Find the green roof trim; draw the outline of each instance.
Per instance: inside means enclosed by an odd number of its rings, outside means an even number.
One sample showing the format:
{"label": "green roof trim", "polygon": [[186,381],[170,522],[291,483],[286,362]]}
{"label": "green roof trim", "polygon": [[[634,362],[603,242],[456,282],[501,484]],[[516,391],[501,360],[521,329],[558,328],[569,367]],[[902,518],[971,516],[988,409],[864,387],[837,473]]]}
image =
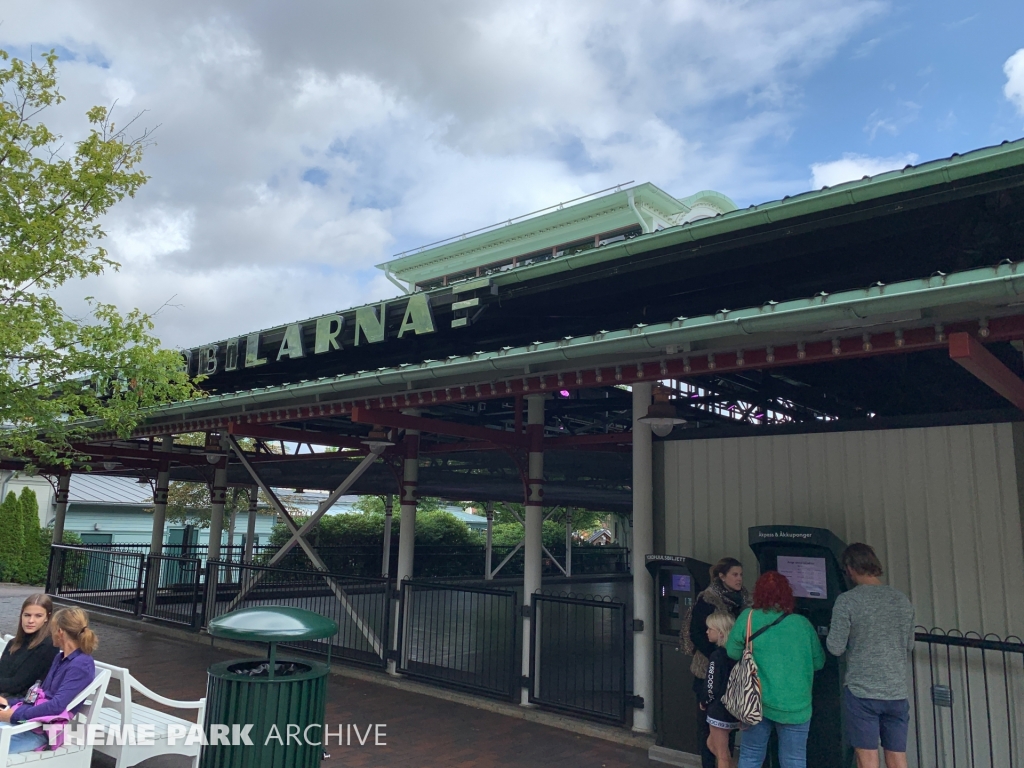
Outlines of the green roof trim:
{"label": "green roof trim", "polygon": [[702,219],[559,259],[524,266],[491,276],[493,284],[500,286],[634,256],[648,251],[680,245],[696,244],[703,240],[871,201],[967,179],[985,174],[1019,168],[1024,172],[1024,138],[1014,141],[912,166],[862,179],[732,211],[713,218]]}
{"label": "green roof trim", "polygon": [[414,284],[486,266],[604,234],[639,226],[644,233],[677,225],[684,221],[720,215],[736,209],[735,203],[720,193],[704,190],[680,201],[652,184],[644,183],[636,186],[535,216],[497,226],[479,234],[453,238],[438,245],[376,265],[392,277]]}
{"label": "green roof trim", "polygon": [[441,386],[451,381],[469,384],[522,375],[525,367],[571,370],[620,356],[641,358],[664,353],[669,347],[711,350],[768,343],[772,334],[832,333],[898,322],[911,328],[936,322],[938,309],[947,308],[963,319],[997,315],[1009,305],[1019,303],[1024,292],[1024,261],[842,292],[689,318],[682,317],[666,322],[448,359],[220,395],[158,407],[148,412],[145,421],[193,418],[235,407],[237,413],[302,398],[360,398]]}

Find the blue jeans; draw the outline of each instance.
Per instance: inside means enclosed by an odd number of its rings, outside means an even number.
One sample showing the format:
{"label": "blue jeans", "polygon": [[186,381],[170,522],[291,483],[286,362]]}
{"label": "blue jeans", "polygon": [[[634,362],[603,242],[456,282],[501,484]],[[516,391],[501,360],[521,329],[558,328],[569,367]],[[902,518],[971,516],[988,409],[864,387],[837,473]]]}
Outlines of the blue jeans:
{"label": "blue jeans", "polygon": [[785,724],[763,719],[759,724],[742,732],[738,768],[761,768],[765,758],[772,728],[777,731],[779,744],[779,768],[807,768],[806,759],[806,747],[809,730],[810,720],[800,724]]}
{"label": "blue jeans", "polygon": [[[15,754],[33,751],[39,747],[48,744],[48,738],[45,733],[38,733],[30,731],[12,734],[10,744],[9,754]],[[11,727],[6,723],[0,723],[0,727]]]}

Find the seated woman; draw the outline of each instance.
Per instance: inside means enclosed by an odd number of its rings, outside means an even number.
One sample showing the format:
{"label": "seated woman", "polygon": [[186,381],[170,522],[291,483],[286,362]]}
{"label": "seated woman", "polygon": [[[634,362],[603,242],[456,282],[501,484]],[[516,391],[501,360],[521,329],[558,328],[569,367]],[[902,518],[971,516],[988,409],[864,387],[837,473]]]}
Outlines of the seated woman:
{"label": "seated woman", "polygon": [[48,624],[52,614],[52,602],[47,595],[39,593],[28,597],[22,605],[18,629],[13,639],[6,645],[0,658],[0,696],[10,698],[23,696],[34,683],[41,682],[49,670],[54,657],[58,652],[51,640]]}
{"label": "seated woman", "polygon": [[[74,698],[95,679],[95,664],[91,655],[98,645],[97,637],[89,627],[87,614],[81,608],[63,608],[54,613],[50,623],[51,639],[60,652],[54,658],[48,673],[40,686],[32,686],[23,700],[0,698],[0,726],[5,723],[18,724],[41,717],[59,715],[66,710]],[[47,736],[41,732],[31,731],[13,734],[9,750],[11,754],[31,751],[47,744]]]}

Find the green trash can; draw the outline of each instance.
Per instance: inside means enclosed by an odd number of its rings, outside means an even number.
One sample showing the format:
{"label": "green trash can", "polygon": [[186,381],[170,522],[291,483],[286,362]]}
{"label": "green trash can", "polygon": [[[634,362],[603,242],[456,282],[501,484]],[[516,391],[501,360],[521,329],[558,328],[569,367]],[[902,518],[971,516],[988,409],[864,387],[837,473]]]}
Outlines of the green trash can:
{"label": "green trash can", "polygon": [[[322,746],[329,664],[312,661],[277,659],[276,643],[330,638],[338,632],[338,625],[333,620],[307,610],[283,606],[263,606],[235,611],[212,620],[207,628],[211,636],[269,644],[268,658],[264,660],[243,659],[215,664],[208,671],[207,705],[204,731],[210,743],[202,748],[200,768],[318,768],[324,753]],[[252,744],[246,744],[241,736],[245,732]]]}

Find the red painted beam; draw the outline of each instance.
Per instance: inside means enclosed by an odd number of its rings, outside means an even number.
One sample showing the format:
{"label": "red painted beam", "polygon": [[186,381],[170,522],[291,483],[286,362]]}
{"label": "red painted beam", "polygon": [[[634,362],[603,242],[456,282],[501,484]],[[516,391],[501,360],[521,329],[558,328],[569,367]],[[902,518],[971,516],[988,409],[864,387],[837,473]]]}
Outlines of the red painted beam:
{"label": "red painted beam", "polygon": [[494,429],[490,429],[440,420],[413,416],[392,411],[368,411],[361,407],[354,407],[350,417],[352,422],[402,429],[412,429],[424,433],[452,436],[510,446],[527,447],[526,436]]}
{"label": "red painted beam", "polygon": [[1018,408],[1024,411],[1024,381],[1008,368],[976,339],[967,333],[952,333],[949,340],[949,352],[952,359]]}
{"label": "red painted beam", "polygon": [[242,437],[249,437],[274,440],[282,440],[288,442],[336,447],[365,449],[366,445],[359,439],[321,432],[279,427],[271,425],[258,425],[246,423],[232,423],[227,426],[229,434]]}

